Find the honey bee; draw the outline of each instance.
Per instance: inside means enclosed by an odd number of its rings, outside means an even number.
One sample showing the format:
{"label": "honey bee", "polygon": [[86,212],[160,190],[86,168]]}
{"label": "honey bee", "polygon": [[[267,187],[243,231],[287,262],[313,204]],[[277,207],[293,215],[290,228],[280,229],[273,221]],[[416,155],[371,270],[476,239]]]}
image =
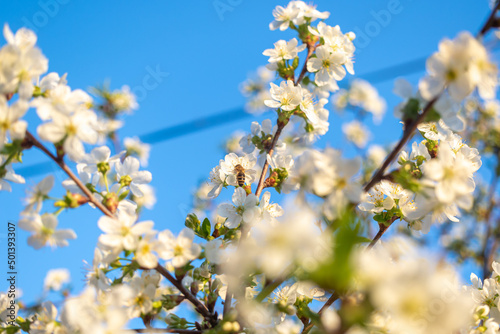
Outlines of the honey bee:
{"label": "honey bee", "polygon": [[239,164],[237,164],[234,168],[234,172],[235,172],[238,185],[241,187],[245,184],[245,169]]}

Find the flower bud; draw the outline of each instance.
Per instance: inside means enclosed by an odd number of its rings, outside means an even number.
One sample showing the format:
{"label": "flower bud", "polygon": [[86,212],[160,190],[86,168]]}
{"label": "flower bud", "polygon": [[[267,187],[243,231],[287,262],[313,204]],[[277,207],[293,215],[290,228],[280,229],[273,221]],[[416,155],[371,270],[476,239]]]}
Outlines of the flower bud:
{"label": "flower bud", "polygon": [[119,200],[117,194],[115,193],[109,193],[105,195],[102,201],[102,203],[110,212],[115,213],[119,204]]}

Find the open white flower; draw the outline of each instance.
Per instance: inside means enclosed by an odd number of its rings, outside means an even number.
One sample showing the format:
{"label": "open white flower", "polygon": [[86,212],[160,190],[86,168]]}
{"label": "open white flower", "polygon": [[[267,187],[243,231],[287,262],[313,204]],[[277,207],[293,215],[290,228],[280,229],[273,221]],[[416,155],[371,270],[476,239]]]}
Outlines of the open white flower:
{"label": "open white flower", "polygon": [[[37,315],[33,323],[30,324],[30,332],[37,333],[59,333],[59,329],[61,329],[60,324],[56,321],[57,313],[57,309],[53,303],[49,301],[44,301],[41,306],[41,311],[37,313]],[[64,332],[64,328],[60,331]]]}
{"label": "open white flower", "polygon": [[234,205],[226,203],[219,205],[217,212],[217,214],[228,219],[224,223],[224,225],[229,228],[235,228],[242,223],[250,224],[255,223],[255,219],[259,219],[260,211],[259,207],[257,206],[258,200],[254,193],[247,196],[246,191],[242,188],[236,188],[232,198]]}
{"label": "open white flower", "polygon": [[292,80],[287,80],[286,82],[282,81],[278,87],[275,83],[270,83],[271,87],[270,92],[273,100],[264,100],[265,105],[271,108],[280,108],[286,111],[290,111],[295,109],[302,101],[302,89],[299,84],[299,86],[295,86]]}
{"label": "open white flower", "polygon": [[19,227],[27,231],[32,232],[32,234],[28,239],[28,244],[38,250],[48,244],[53,248],[58,247],[63,247],[68,245],[68,239],[76,239],[76,235],[73,230],[69,229],[56,230],[58,223],[57,217],[51,214],[45,214],[41,216],[37,214],[25,216],[19,221]]}
{"label": "open white flower", "polygon": [[151,145],[141,142],[137,136],[132,137],[126,137],[124,140],[124,146],[127,152],[127,155],[137,156],[139,159],[142,166],[147,167],[148,163],[149,156],[151,148]]}
{"label": "open white flower", "polygon": [[97,140],[97,133],[94,127],[96,120],[96,116],[94,112],[88,110],[86,111],[79,111],[70,116],[60,115],[54,118],[49,122],[42,124],[37,128],[37,132],[41,139],[47,141],[54,143],[58,143],[64,139],[63,147],[64,151],[72,160],[77,161],[81,159],[85,154],[84,143],[94,144]]}
{"label": "open white flower", "polygon": [[238,165],[244,168],[245,180],[245,184],[251,184],[255,180],[257,171],[253,169],[256,163],[256,158],[252,155],[247,155],[240,157],[234,153],[229,153],[231,154],[226,155],[224,160],[220,160],[220,169],[227,178],[226,179],[227,184],[234,186],[238,186],[238,182],[237,177],[238,171],[236,167]]}
{"label": "open white flower", "polygon": [[156,267],[158,263],[158,259],[156,255],[152,252],[156,250],[156,241],[151,235],[147,235],[140,239],[137,245],[135,254],[135,258],[141,267],[152,269]]}
{"label": "open white flower", "polygon": [[98,224],[99,228],[104,232],[99,238],[100,243],[112,249],[125,250],[136,250],[139,241],[139,237],[145,234],[153,233],[152,229],[154,225],[153,221],[145,221],[136,223],[137,217],[135,214],[130,214],[123,210],[117,210],[117,218],[104,216],[99,219]]}
{"label": "open white flower", "polygon": [[164,230],[158,234],[158,242],[156,249],[159,257],[165,260],[171,260],[172,264],[176,268],[178,268],[197,258],[201,252],[201,246],[193,242],[194,236],[194,232],[188,228],[184,228],[176,238],[170,230]]}
{"label": "open white flower", "polygon": [[57,84],[59,85],[45,91],[44,95],[33,99],[31,105],[35,107],[40,118],[45,121],[52,118],[56,118],[60,115],[70,115],[79,110],[88,110],[87,106],[93,101],[87,93],[80,89],[77,89],[72,91],[70,87],[64,84]]}
{"label": "open white flower", "polygon": [[308,72],[317,72],[315,78],[315,82],[320,86],[326,85],[328,83],[333,80],[337,81],[341,80],[345,77],[346,73],[345,69],[341,65],[345,63],[346,59],[344,54],[339,52],[331,52],[329,47],[325,46],[319,46],[316,50],[316,58],[312,58],[308,60],[307,67]]}
{"label": "open white flower", "polygon": [[208,194],[207,195],[208,198],[214,198],[218,196],[224,185],[225,184],[226,176],[219,165],[215,167],[214,167],[210,173],[209,182],[210,180],[210,185],[212,188]]}
{"label": "open white flower", "polygon": [[453,40],[445,39],[439,43],[439,51],[433,54],[427,61],[426,66],[428,75],[420,81],[419,88],[422,95],[427,101],[436,96],[446,87],[451,97],[458,102],[462,100],[466,97],[477,87],[481,97],[486,99],[494,97],[496,87],[498,83],[498,68],[490,61],[489,56],[484,46],[468,32],[462,32]]}
{"label": "open white flower", "polygon": [[345,62],[343,64],[348,72],[351,74],[354,74],[353,64],[353,60],[355,48],[352,41],[354,37],[352,33],[343,34],[339,26],[332,27],[323,22],[319,22],[316,29],[309,26],[309,32],[317,36],[321,37],[324,41],[324,45],[328,47],[331,52],[336,53],[338,52],[343,54],[345,58]]}
{"label": "open white flower", "polygon": [[461,196],[472,193],[475,188],[475,184],[473,179],[473,175],[477,168],[469,159],[459,152],[456,155],[445,141],[439,148],[437,158],[427,161],[422,167],[424,178],[428,181],[427,184],[434,185],[437,198],[441,203],[451,203]]}
{"label": "open white flower", "polygon": [[111,157],[111,149],[107,146],[95,147],[89,154],[87,154],[83,157],[80,162],[86,165],[82,170],[91,174],[99,172],[98,171],[102,174],[106,174],[107,171],[112,168],[119,162],[121,157],[125,152],[123,151]]}
{"label": "open white flower", "polygon": [[55,269],[49,270],[45,278],[44,283],[44,289],[49,290],[59,291],[62,287],[65,284],[70,282],[70,274],[69,270],[62,268],[60,269]]}
{"label": "open white flower", "polygon": [[269,24],[270,30],[275,30],[279,28],[279,30],[283,31],[289,28],[290,24],[293,20],[297,18],[300,13],[300,8],[299,8],[291,3],[286,7],[278,6],[273,10],[274,21]]}
{"label": "open white flower", "polygon": [[268,153],[267,158],[267,160],[269,164],[272,169],[284,169],[288,172],[293,169],[294,163],[293,156],[291,155],[287,155],[275,154],[271,157]]}
{"label": "open white flower", "polygon": [[28,109],[29,105],[25,101],[21,100],[18,101],[9,106],[4,96],[0,95],[0,149],[4,148],[7,138],[7,134],[10,134],[11,140],[23,139],[25,135],[27,127],[27,122],[20,119],[25,114]]}
{"label": "open white flower", "polygon": [[[107,277],[105,273],[105,269],[107,269],[108,265],[105,260],[105,255],[103,250],[98,247],[94,251],[94,256],[91,267],[85,260],[84,262],[86,265],[85,269],[87,272],[85,278],[89,286],[93,286],[99,290],[108,290],[112,282],[110,278]],[[113,260],[117,257],[115,256],[112,260]]]}
{"label": "open white flower", "polygon": [[208,241],[206,245],[205,246],[205,252],[207,260],[214,264],[222,264],[226,260],[224,256],[223,255],[223,241],[220,239],[213,239],[215,240]]}
{"label": "open white flower", "polygon": [[261,211],[262,216],[262,220],[267,223],[274,223],[276,219],[276,217],[279,217],[283,215],[284,211],[281,207],[281,206],[276,203],[270,203],[270,199],[271,193],[267,190],[262,196],[259,206]]}
{"label": "open white flower", "polygon": [[[7,181],[13,182],[16,183],[23,184],[25,183],[25,179],[21,176],[15,173],[13,169],[11,164],[7,164],[3,169],[0,169],[0,191],[9,191],[9,193],[12,189],[11,186]],[[0,153],[0,166],[6,163],[7,160],[7,156],[1,155]]]}
{"label": "open white flower", "polygon": [[[255,145],[252,141],[255,136],[261,138],[262,134],[267,135],[272,135],[276,132],[277,126],[273,126],[271,119],[266,119],[262,121],[262,125],[257,122],[252,122],[251,127],[251,133],[245,136],[242,136],[239,142],[240,146],[244,154],[249,154],[253,153],[255,149]],[[279,139],[275,147],[283,145]]]}
{"label": "open white flower", "polygon": [[[100,174],[92,174],[84,171],[86,164],[80,163],[76,165],[78,176],[81,182],[86,186],[91,188],[96,186],[99,182],[100,178]],[[62,182],[62,186],[67,190],[71,192],[71,193],[84,194],[83,192],[76,184],[72,179],[68,178]]]}
{"label": "open white flower", "polygon": [[373,114],[375,122],[379,123],[383,117],[386,109],[386,104],[385,100],[381,97],[376,89],[368,82],[364,80],[360,79],[355,79],[351,84],[349,91],[349,102],[351,105],[359,107],[368,112]]}
{"label": "open white flower", "polygon": [[38,85],[42,93],[48,92],[47,91],[55,88],[59,85],[66,85],[67,83],[67,73],[61,76],[59,76],[59,74],[55,72],[51,72],[47,74],[39,81]]}
{"label": "open white flower", "polygon": [[373,213],[379,213],[383,211],[392,209],[395,204],[394,199],[390,196],[385,192],[385,188],[379,183],[371,188],[368,192],[364,194],[362,202],[358,206],[359,209],[363,211],[369,211]]}
{"label": "open white flower", "polygon": [[34,211],[40,212],[43,201],[47,199],[48,194],[54,185],[54,176],[50,175],[46,177],[28,192],[28,196],[25,199],[26,206],[24,210],[25,212]]}
{"label": "open white flower", "polygon": [[37,41],[37,37],[35,33],[31,30],[26,28],[21,28],[14,34],[11,30],[8,24],[4,24],[3,33],[5,39],[9,45],[15,46],[24,51],[28,50],[34,47]]}
{"label": "open white flower", "polygon": [[152,179],[152,174],[148,171],[139,171],[140,164],[138,159],[128,156],[123,162],[119,162],[116,164],[117,180],[122,186],[128,186],[134,195],[139,197],[143,196],[142,185],[145,184],[150,183]]}
{"label": "open white flower", "polygon": [[23,28],[14,35],[11,31],[7,24],[4,27],[4,35],[9,44],[3,46],[0,50],[0,93],[5,94],[13,93],[17,91],[21,99],[27,100],[33,96],[34,86],[33,82],[48,69],[48,60],[34,44],[36,43],[36,35],[30,30]]}
{"label": "open white flower", "polygon": [[312,94],[307,90],[308,89],[302,88],[302,100],[299,105],[300,106],[300,110],[303,111],[306,116],[308,121],[309,121],[314,128],[320,121],[315,109],[315,104],[313,98],[313,94]]}
{"label": "open white flower", "polygon": [[359,148],[364,148],[369,140],[371,134],[367,127],[357,120],[353,120],[352,122],[346,123],[342,125],[342,130],[345,135],[347,139]]}
{"label": "open white flower", "polygon": [[108,102],[112,104],[113,108],[118,112],[124,112],[129,113],[133,110],[138,109],[138,104],[136,100],[136,96],[132,93],[129,86],[125,85],[120,89],[117,89],[110,93]]}
{"label": "open white flower", "polygon": [[297,57],[298,53],[302,51],[306,48],[306,44],[302,44],[301,46],[297,46],[298,42],[296,38],[294,38],[287,42],[284,40],[280,40],[274,43],[274,49],[266,49],[262,54],[270,57],[268,62],[273,63],[278,62],[284,60],[289,60],[293,59]]}

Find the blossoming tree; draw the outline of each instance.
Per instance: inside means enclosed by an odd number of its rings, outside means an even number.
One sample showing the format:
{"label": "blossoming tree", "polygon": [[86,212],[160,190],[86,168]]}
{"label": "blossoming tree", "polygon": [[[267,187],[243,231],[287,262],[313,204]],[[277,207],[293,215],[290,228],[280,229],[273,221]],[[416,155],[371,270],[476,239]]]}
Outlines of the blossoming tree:
{"label": "blossoming tree", "polygon": [[[48,60],[36,45],[37,35],[25,28],[13,33],[6,24],[3,31],[7,43],[0,50],[0,191],[10,191],[13,183],[24,183],[24,178],[14,171],[25,150],[39,149],[69,177],[62,184],[65,194],[51,194],[56,179],[50,174],[28,192],[18,226],[31,233],[26,243],[34,248],[67,246],[77,235],[74,230],[58,228],[58,213],[89,205],[103,214],[96,223],[102,232],[97,241],[93,260],[86,275],[87,287],[74,295],[66,293],[62,305],[48,300],[29,308],[1,292],[1,333],[135,333],[140,332],[205,333],[310,333],[500,333],[500,264],[494,261],[498,253],[500,222],[497,217],[495,196],[500,167],[500,104],[495,98],[499,71],[482,41],[499,25],[498,3],[476,37],[467,31],[439,43],[438,50],[426,61],[427,73],[415,88],[402,78],[395,81],[394,93],[403,99],[394,111],[404,130],[396,145],[388,150],[374,145],[363,151],[371,138],[362,118],[371,113],[378,122],[387,108],[384,100],[368,82],[355,78],[345,90],[337,84],[354,73],[355,35],[328,24],[329,14],[301,1],[291,1],[288,5],[275,7],[270,30],[293,30],[298,37],[278,41],[263,53],[269,63],[242,85],[242,92],[249,97],[248,110],[267,112],[271,118],[250,124],[250,131],[228,140],[228,154],[209,172],[209,179],[195,195],[194,212],[186,217],[184,229],[177,235],[168,230],[156,231],[154,222],[140,220],[139,213],[152,205],[151,173],[142,169],[147,163],[150,147],[135,138],[118,139],[119,115],[139,107],[127,87],[112,92],[106,86],[94,89],[95,99],[81,89],[71,90],[64,75],[48,71]],[[465,286],[458,280],[457,267],[421,254],[418,235],[432,231],[440,236],[448,252],[458,260],[468,256],[483,267],[482,279],[471,273],[471,284]],[[347,159],[340,150],[315,148],[315,141],[329,130],[329,100],[337,110],[348,109],[360,117],[342,127],[345,135],[363,154]],[[494,163],[490,186],[476,185],[475,177],[482,164],[481,154]],[[51,270],[44,283],[45,289],[60,290],[69,279],[66,270]],[[29,131],[23,116],[33,108],[40,119],[36,134]],[[231,202],[215,202],[222,191],[232,195]],[[142,319],[142,328],[130,327],[131,319]],[[270,198],[280,198],[281,205]]]}

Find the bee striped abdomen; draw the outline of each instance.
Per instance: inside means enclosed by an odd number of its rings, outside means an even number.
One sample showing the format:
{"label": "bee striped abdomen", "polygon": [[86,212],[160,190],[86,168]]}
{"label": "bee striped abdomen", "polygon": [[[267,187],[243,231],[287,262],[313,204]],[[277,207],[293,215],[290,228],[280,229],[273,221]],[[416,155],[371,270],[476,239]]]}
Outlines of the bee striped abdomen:
{"label": "bee striped abdomen", "polygon": [[245,183],[245,169],[239,164],[234,167],[234,172],[235,172],[238,185],[238,186],[242,187]]}

